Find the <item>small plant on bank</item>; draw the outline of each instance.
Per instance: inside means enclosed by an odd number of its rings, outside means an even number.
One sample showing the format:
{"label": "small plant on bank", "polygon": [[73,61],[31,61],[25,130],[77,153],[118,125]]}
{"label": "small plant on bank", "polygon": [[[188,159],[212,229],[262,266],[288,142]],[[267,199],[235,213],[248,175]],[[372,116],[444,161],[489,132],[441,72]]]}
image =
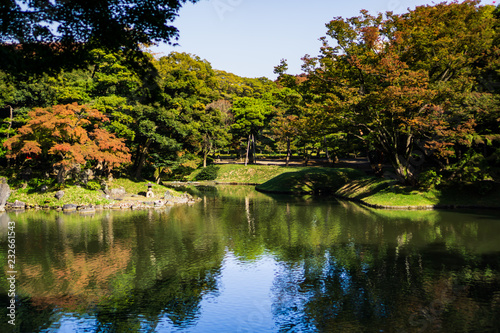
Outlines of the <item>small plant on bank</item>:
{"label": "small plant on bank", "polygon": [[424,190],[428,190],[433,189],[437,186],[439,186],[442,182],[442,175],[438,174],[436,171],[431,169],[424,172],[419,176],[419,185],[420,189]]}
{"label": "small plant on bank", "polygon": [[34,189],[40,188],[45,185],[49,187],[53,185],[54,181],[53,179],[47,178],[33,178],[28,181],[28,186]]}
{"label": "small plant on bank", "polygon": [[209,165],[201,170],[195,178],[196,181],[208,180],[208,181],[217,179],[218,174],[220,167],[216,165]]}
{"label": "small plant on bank", "polygon": [[96,191],[101,189],[101,184],[99,182],[93,181],[88,181],[85,187],[90,190],[92,190]]}

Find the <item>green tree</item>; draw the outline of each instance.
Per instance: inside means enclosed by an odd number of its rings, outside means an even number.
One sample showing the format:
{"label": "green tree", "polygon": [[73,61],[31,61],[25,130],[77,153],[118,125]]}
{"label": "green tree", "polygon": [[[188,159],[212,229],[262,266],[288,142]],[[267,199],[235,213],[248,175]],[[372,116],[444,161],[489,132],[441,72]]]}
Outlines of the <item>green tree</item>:
{"label": "green tree", "polygon": [[[216,82],[215,73],[209,62],[193,55],[185,53],[171,52],[168,56],[160,58],[156,63],[156,67],[160,76],[159,85],[162,92],[161,104],[174,118],[172,122],[170,137],[178,143],[179,151],[177,165],[187,163],[196,155],[200,155],[205,166],[207,157],[215,145],[225,145],[228,138],[228,133],[225,125],[227,113],[217,107],[207,107],[220,98],[216,88]],[[158,151],[159,157],[163,154]]]}
{"label": "green tree", "polygon": [[10,137],[13,133],[13,127],[12,129],[14,115],[13,110],[14,93],[14,89],[13,85],[9,81],[7,75],[0,71],[0,110],[2,110],[0,129],[0,135],[1,137],[0,142],[2,145],[0,151],[0,156],[1,158],[5,157],[6,152],[3,146],[3,142]]}
{"label": "green tree", "polygon": [[133,109],[132,113],[135,120],[132,126],[135,133],[133,160],[133,167],[136,178],[142,178],[142,172],[144,167],[149,163],[148,158],[158,156],[154,162],[161,160],[163,165],[175,165],[182,150],[182,138],[186,136],[187,132],[185,127],[182,123],[178,121],[176,113],[163,107],[156,107],[138,104]]}
{"label": "green tree", "polygon": [[227,145],[231,139],[231,134],[229,130],[231,122],[231,116],[229,113],[231,106],[230,102],[226,100],[218,100],[207,105],[204,113],[202,113],[199,119],[200,126],[199,131],[201,138],[201,151],[203,159],[203,167],[207,167],[207,156],[218,147],[221,148]]}
{"label": "green tree", "polygon": [[285,87],[276,91],[273,97],[274,97],[276,110],[276,115],[272,121],[270,127],[275,137],[278,141],[286,144],[286,165],[288,167],[292,152],[292,142],[301,134],[301,129],[299,116],[303,114],[302,109],[300,106],[302,102],[302,96],[295,90]]}
{"label": "green tree", "polygon": [[234,115],[234,122],[231,127],[235,134],[239,135],[241,137],[248,138],[247,150],[245,162],[245,166],[249,160],[251,164],[256,162],[256,145],[255,138],[264,127],[269,117],[271,116],[274,109],[267,100],[248,97],[234,98],[232,111]]}
{"label": "green tree", "polygon": [[[138,52],[141,45],[163,42],[171,43],[178,38],[178,29],[171,25],[182,6],[187,2],[197,3],[197,0],[160,0],[156,1],[134,0],[125,1],[114,0],[92,1],[64,1],[8,0],[0,2],[0,54],[13,61],[2,61],[0,65],[5,69],[18,70],[22,68],[45,71],[51,68],[60,68],[65,66],[78,67],[87,56],[89,51],[97,47],[112,50],[126,49]],[[46,66],[42,68],[36,68],[42,64]]]}

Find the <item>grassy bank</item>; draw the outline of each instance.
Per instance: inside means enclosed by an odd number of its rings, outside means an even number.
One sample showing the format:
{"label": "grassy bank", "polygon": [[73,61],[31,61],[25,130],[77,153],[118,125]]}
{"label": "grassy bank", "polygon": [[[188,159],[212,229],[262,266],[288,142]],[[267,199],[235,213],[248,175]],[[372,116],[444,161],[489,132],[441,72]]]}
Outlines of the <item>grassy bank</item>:
{"label": "grassy bank", "polygon": [[[249,165],[245,166],[242,164],[222,164],[213,166],[216,168],[216,176],[213,180],[223,183],[236,183],[257,184],[261,184],[275,177],[287,172],[292,172],[304,170],[305,169],[310,169],[306,167],[287,167],[272,165]],[[188,178],[189,181],[195,181],[200,173],[204,170],[200,168],[194,171]]]}
{"label": "grassy bank", "polygon": [[256,189],[264,192],[290,194],[320,194],[333,193],[346,184],[356,179],[362,178],[366,175],[358,170],[346,168],[334,168],[312,167],[310,168],[302,168],[299,170],[287,171],[257,186]]}
{"label": "grassy bank", "polygon": [[335,193],[341,197],[358,201],[373,207],[384,208],[405,208],[416,209],[420,208],[475,207],[500,208],[500,185],[492,183],[463,184],[431,190],[423,191],[413,188],[399,185],[392,181],[375,178],[366,178],[353,181],[345,185]]}
{"label": "grassy bank", "polygon": [[[486,208],[500,208],[500,184],[489,182],[470,184],[462,184],[430,190],[423,190],[399,185],[395,181],[366,176],[363,172],[355,169],[343,168],[328,168],[312,167],[288,168],[272,167],[273,173],[277,173],[276,168],[281,172],[276,176],[256,186],[257,190],[269,193],[294,194],[298,195],[305,194],[333,194],[338,197],[359,202],[375,208],[410,209],[426,209],[455,207]],[[259,172],[265,172],[266,168],[272,168],[268,166],[261,166]],[[261,180],[267,178],[262,176]]]}
{"label": "grassy bank", "polygon": [[[14,202],[18,200],[23,202],[30,206],[39,206],[58,207],[66,204],[87,205],[104,205],[113,203],[114,199],[106,199],[102,190],[92,190],[80,186],[70,185],[61,186],[57,185],[48,186],[48,190],[42,193],[39,186],[29,182],[24,189],[20,184],[11,185],[11,194],[7,202]],[[148,181],[136,181],[124,178],[114,180],[108,184],[109,189],[119,188],[123,187],[128,195],[138,195],[140,199],[145,197]],[[154,184],[152,188],[156,198],[163,197],[166,191],[170,191],[175,196],[180,196],[181,194],[161,185]],[[64,196],[59,200],[55,197],[55,193],[60,190],[64,190]]]}

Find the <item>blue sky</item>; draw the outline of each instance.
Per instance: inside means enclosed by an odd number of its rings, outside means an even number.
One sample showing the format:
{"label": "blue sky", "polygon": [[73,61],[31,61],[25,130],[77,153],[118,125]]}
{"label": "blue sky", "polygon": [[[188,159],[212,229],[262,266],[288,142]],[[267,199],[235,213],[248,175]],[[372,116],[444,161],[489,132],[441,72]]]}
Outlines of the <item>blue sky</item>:
{"label": "blue sky", "polygon": [[[419,5],[433,4],[433,1],[415,0],[354,0],[348,1],[328,0],[201,0],[195,4],[188,3],[181,10],[174,24],[180,31],[179,46],[161,45],[152,49],[159,56],[166,55],[172,51],[191,53],[209,61],[213,68],[227,71],[245,77],[266,77],[274,79],[273,69],[283,58],[288,60],[290,74],[300,73],[301,59],[305,54],[318,55],[321,44],[318,39],[326,34],[325,24],[337,16],[347,17],[358,16],[361,9],[366,9],[373,14],[380,12],[392,11],[396,13],[402,13]],[[493,4],[494,0],[482,0],[481,4]]]}

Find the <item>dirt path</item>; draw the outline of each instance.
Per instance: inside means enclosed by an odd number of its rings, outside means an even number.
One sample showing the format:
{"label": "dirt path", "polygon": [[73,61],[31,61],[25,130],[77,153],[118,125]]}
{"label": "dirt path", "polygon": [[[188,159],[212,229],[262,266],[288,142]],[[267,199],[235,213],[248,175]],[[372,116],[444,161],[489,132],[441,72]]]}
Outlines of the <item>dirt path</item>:
{"label": "dirt path", "polygon": [[[337,163],[333,164],[325,159],[312,159],[308,161],[308,166],[330,166],[351,168],[367,170],[371,170],[370,164],[367,158],[353,158],[349,159],[340,159]],[[257,161],[256,165],[274,165],[285,166],[286,162],[282,159],[261,159]],[[244,164],[244,161],[237,159],[222,159],[214,164]],[[304,166],[304,160],[293,160],[289,162],[289,166]]]}

